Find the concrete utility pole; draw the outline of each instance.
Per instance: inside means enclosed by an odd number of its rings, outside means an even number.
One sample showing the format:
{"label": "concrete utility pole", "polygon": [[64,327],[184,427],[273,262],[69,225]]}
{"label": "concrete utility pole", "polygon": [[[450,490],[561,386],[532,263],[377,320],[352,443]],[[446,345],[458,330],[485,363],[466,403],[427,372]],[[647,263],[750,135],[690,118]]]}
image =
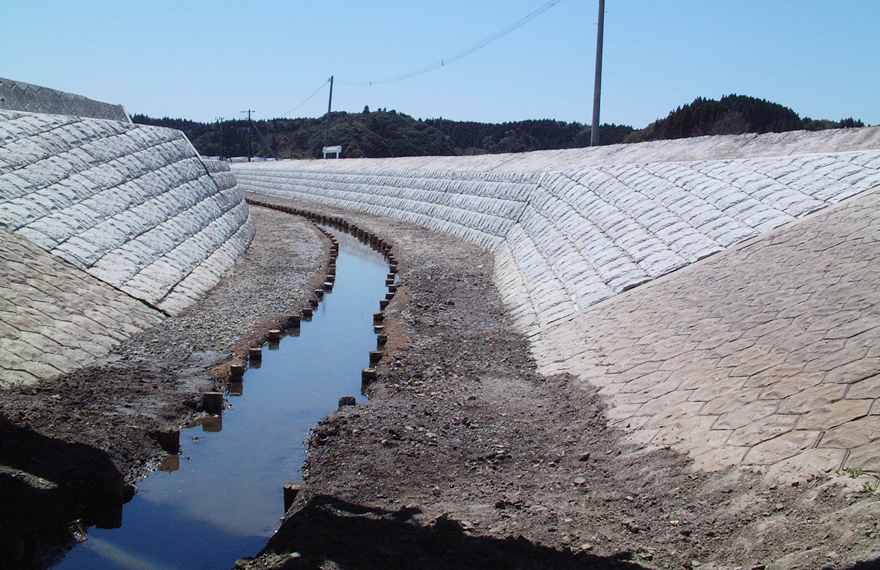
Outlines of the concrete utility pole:
{"label": "concrete utility pole", "polygon": [[334,77],[335,76],[331,76],[330,81],[330,86],[327,119],[327,123],[325,135],[324,146],[326,147],[330,146],[329,142],[331,118],[332,100]]}
{"label": "concrete utility pole", "polygon": [[221,117],[216,117],[215,119],[218,130],[219,136],[219,156],[220,160],[223,160],[223,154],[224,156],[223,147],[223,127],[222,123],[224,119]]}
{"label": "concrete utility pole", "polygon": [[251,113],[256,111],[250,110],[242,111],[242,113],[248,113],[247,139],[247,143],[248,147],[247,151],[248,157],[248,162],[251,162],[252,150],[252,143],[251,138],[252,140],[251,129]]}
{"label": "concrete utility pole", "polygon": [[599,144],[600,138],[600,109],[601,87],[602,64],[603,42],[604,22],[605,0],[599,0],[598,30],[597,37],[597,45],[595,75],[593,111],[591,130],[591,140],[590,145],[595,146]]}

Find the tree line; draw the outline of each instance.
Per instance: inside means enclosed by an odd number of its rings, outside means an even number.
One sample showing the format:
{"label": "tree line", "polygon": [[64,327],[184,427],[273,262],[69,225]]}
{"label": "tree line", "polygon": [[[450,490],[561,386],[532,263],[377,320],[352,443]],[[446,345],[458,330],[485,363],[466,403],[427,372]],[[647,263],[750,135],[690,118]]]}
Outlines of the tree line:
{"label": "tree line", "polygon": [[[361,113],[332,112],[331,117],[330,144],[343,146],[343,158],[378,158],[411,156],[470,155],[588,147],[590,139],[590,125],[552,120],[528,120],[498,124],[442,119],[417,119],[394,110],[380,109],[372,111],[366,106]],[[759,133],[858,127],[865,124],[852,118],[836,121],[801,118],[792,110],[778,104],[747,96],[727,95],[719,101],[699,98],[670,112],[668,116],[638,130],[626,125],[604,124],[601,128],[601,140],[604,145],[721,134]],[[183,131],[203,156],[255,156],[287,158],[321,158],[324,143],[327,117],[290,119],[280,118],[258,121],[236,120],[208,123],[166,117],[159,119],[135,113],[131,118],[135,123],[168,127]]]}

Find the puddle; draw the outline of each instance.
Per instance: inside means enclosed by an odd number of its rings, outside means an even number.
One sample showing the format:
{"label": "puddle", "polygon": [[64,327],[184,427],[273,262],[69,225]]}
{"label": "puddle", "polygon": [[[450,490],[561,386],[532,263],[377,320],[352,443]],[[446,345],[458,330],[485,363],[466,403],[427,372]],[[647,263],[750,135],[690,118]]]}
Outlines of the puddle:
{"label": "puddle", "polygon": [[312,321],[303,322],[299,336],[285,336],[279,343],[264,347],[261,365],[247,370],[241,383],[225,394],[230,404],[221,417],[208,418],[181,433],[181,455],[169,457],[160,469],[138,484],[139,492],[124,508],[121,528],[109,530],[89,528],[87,540],[69,552],[54,568],[64,570],[97,568],[139,570],[229,569],[238,558],[257,555],[277,528],[283,512],[283,485],[302,481],[301,468],[306,455],[303,442],[309,429],[337,407],[340,396],[355,396],[360,404],[366,400],[360,395],[362,370],[369,367],[369,351],[377,349],[372,319],[387,291],[385,282],[389,267],[384,257],[348,234],[335,232],[340,245],[335,286],[315,310]]}

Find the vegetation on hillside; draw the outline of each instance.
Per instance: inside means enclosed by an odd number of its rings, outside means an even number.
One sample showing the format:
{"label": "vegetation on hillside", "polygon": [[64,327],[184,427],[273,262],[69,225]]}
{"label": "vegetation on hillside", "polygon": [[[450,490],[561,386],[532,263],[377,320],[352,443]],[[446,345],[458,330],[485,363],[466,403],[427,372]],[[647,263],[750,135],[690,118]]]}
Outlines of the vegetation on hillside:
{"label": "vegetation on hillside", "polygon": [[700,98],[671,112],[666,118],[655,121],[643,129],[632,133],[624,141],[630,143],[711,135],[780,132],[799,130],[820,130],[834,128],[863,127],[863,122],[849,118],[837,122],[825,120],[802,119],[792,110],[781,105],[752,97],[736,95],[726,95],[719,101]]}
{"label": "vegetation on hillside", "polygon": [[[343,146],[343,158],[457,155],[486,154],[587,147],[590,140],[590,127],[577,122],[569,123],[546,119],[493,124],[443,119],[416,119],[394,110],[380,109],[372,112],[367,106],[361,113],[334,112],[331,116],[330,144]],[[865,126],[862,122],[851,118],[838,121],[802,119],[791,109],[762,99],[729,94],[719,101],[699,98],[639,131],[624,125],[602,125],[602,145],[721,134],[761,133]],[[180,119],[157,119],[135,114],[132,118],[135,123],[162,126],[182,130],[201,154],[207,156],[257,156],[285,158],[321,158],[326,130],[326,118],[275,119],[255,121],[250,129],[247,120],[201,123]]]}

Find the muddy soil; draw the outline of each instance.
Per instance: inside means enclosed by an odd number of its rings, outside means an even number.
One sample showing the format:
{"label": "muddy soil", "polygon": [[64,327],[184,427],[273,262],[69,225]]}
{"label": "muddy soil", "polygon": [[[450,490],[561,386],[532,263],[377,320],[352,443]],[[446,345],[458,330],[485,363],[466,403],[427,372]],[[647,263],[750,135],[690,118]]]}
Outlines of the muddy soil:
{"label": "muddy soil", "polygon": [[122,493],[133,493],[132,485],[165,455],[153,434],[176,431],[199,413],[200,393],[216,389],[228,372],[229,363],[305,304],[306,294],[324,280],[329,244],[316,228],[304,219],[256,207],[253,212],[258,227],[254,242],[241,260],[203,300],[179,316],[166,318],[160,326],[133,337],[93,365],[39,385],[0,392],[0,568],[42,568],[90,523],[113,528],[121,515],[118,493],[122,479],[129,485]]}
{"label": "muddy soil", "polygon": [[[686,457],[667,449],[646,453],[630,446],[605,421],[603,403],[592,388],[567,376],[541,377],[530,358],[527,341],[516,333],[492,285],[492,257],[474,246],[400,222],[260,196],[264,200],[342,216],[394,243],[401,270],[401,290],[386,311],[389,342],[367,404],[346,408],[325,418],[311,433],[306,487],[259,558],[238,561],[236,567],[255,569],[320,568],[870,568],[880,554],[876,496],[835,482],[806,481],[797,485],[769,486],[752,473],[706,474],[692,470]],[[90,516],[111,525],[115,514],[85,507],[108,477],[95,477],[91,465],[131,483],[163,454],[149,432],[177,427],[193,414],[200,393],[225,373],[223,363],[297,308],[322,277],[327,253],[320,236],[299,218],[254,207],[259,234],[243,261],[195,308],[122,346],[103,362],[35,389],[10,390],[0,401],[0,496],[21,498],[0,504],[0,531],[16,555],[32,563],[41,553],[21,525],[37,522],[45,532],[44,542],[70,536],[70,522]]]}
{"label": "muddy soil", "polygon": [[389,346],[378,368],[379,378],[369,388],[370,402],[329,415],[312,432],[305,488],[281,528],[258,559],[239,561],[238,567],[251,569],[336,568],[862,568],[876,567],[880,546],[877,497],[845,481],[807,481],[776,487],[747,472],[704,473],[693,470],[687,457],[668,449],[645,452],[624,443],[619,432],[607,426],[603,402],[594,389],[568,376],[538,376],[525,339],[516,333],[492,284],[492,256],[473,246],[397,221],[260,196],[266,200],[342,216],[394,243],[401,269],[401,290],[385,312]]}

